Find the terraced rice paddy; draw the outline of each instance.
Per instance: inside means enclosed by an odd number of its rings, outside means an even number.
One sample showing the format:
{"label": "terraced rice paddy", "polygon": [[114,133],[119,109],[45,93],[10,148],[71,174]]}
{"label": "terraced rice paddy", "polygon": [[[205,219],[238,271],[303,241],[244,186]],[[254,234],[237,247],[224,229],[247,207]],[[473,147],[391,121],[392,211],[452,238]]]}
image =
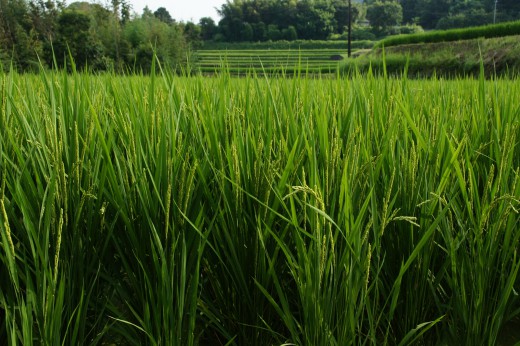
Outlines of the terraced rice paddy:
{"label": "terraced rice paddy", "polygon": [[353,76],[346,78],[271,78],[265,75],[234,78],[226,71],[211,77],[170,75],[122,76],[42,71],[39,75],[0,74],[0,345],[496,345],[500,339],[514,343],[520,309],[520,102],[519,80],[415,80]]}
{"label": "terraced rice paddy", "polygon": [[336,72],[340,63],[346,56],[346,50],[328,49],[308,49],[306,50],[200,50],[194,54],[194,65],[196,70],[205,73],[215,73],[224,69],[233,74],[240,74],[245,75],[252,72],[259,73],[278,73],[293,74],[298,72],[323,73],[327,73]]}

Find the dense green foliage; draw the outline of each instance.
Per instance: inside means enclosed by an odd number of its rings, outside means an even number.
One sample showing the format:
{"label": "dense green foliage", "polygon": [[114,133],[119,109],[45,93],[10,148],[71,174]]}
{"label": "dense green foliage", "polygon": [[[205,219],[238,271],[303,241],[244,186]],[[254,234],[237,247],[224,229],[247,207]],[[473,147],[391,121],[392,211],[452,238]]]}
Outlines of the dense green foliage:
{"label": "dense green foliage", "polygon": [[480,38],[490,38],[520,35],[520,21],[509,22],[492,25],[440,31],[430,31],[430,32],[414,34],[393,36],[377,42],[376,47],[388,47],[400,45],[420,43],[427,43],[446,42],[462,40],[466,40]]}
{"label": "dense green foliage", "polygon": [[495,345],[500,331],[519,312],[520,168],[520,85],[517,80],[413,80],[366,77],[338,78],[232,78],[225,73],[213,78],[198,77],[89,75],[80,73],[43,72],[38,75],[0,74],[0,344],[63,345],[116,344],[141,345],[270,345],[426,344]]}
{"label": "dense green foliage", "polygon": [[[326,39],[336,34],[346,33],[349,20],[348,0],[244,0],[242,1],[229,1],[222,5],[219,11],[221,18],[218,24],[206,17],[200,24],[203,28],[208,27],[206,38],[212,38],[218,41],[234,42],[239,41],[255,41],[303,39]],[[489,24],[520,19],[520,4],[515,0],[501,0],[496,2],[492,0],[367,0],[363,1],[352,1],[352,21],[355,30],[365,29],[369,23],[371,32],[379,37],[399,33],[401,24],[420,25],[428,29],[442,29]]]}
{"label": "dense green foliage", "polygon": [[[285,1],[271,0],[257,0],[255,1],[229,1],[222,5],[219,11],[221,18],[218,24],[218,34],[213,38],[223,41],[261,41],[285,39],[286,40],[303,39],[324,40],[334,33],[343,33],[348,23],[348,1],[336,0],[322,0],[318,1],[302,0],[289,0]],[[359,15],[359,7],[354,6],[352,12],[353,22]]]}
{"label": "dense green foliage", "polygon": [[[403,8],[403,21],[406,23],[418,23],[426,29],[446,29],[451,28],[490,24],[496,22],[510,21],[520,19],[520,3],[516,0],[397,0]],[[366,0],[366,2],[372,2],[373,1]]]}
{"label": "dense green foliage", "polygon": [[12,66],[19,71],[38,70],[41,63],[49,67],[57,66],[63,68],[70,55],[75,60],[77,68],[87,68],[94,71],[113,70],[119,71],[134,70],[149,71],[154,53],[163,64],[174,67],[185,62],[189,44],[197,44],[199,37],[193,34],[189,24],[175,23],[164,8],[160,8],[154,13],[147,9],[140,16],[130,17],[130,7],[126,2],[117,0],[111,1],[111,8],[85,2],[74,2],[65,7],[63,2],[26,0],[0,0],[0,63],[5,70]]}
{"label": "dense green foliage", "polygon": [[401,5],[397,2],[389,1],[385,2],[381,2],[377,1],[368,7],[366,16],[368,20],[374,29],[378,32],[384,32],[384,30],[390,27],[394,27],[399,25],[402,21],[402,9]]}

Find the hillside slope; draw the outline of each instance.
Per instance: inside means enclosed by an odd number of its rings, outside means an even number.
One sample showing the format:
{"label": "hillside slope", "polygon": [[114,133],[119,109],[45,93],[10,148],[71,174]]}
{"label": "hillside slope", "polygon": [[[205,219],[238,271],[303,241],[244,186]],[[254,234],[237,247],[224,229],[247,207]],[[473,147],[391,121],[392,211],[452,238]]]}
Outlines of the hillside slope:
{"label": "hillside slope", "polygon": [[360,71],[367,71],[370,65],[376,72],[383,70],[383,54],[386,64],[388,73],[395,74],[401,74],[408,61],[408,75],[427,77],[432,75],[453,76],[476,75],[480,70],[480,61],[483,60],[486,76],[496,75],[517,75],[520,70],[520,36],[510,36],[501,38],[479,39],[451,42],[410,44],[395,46],[384,49],[378,48],[368,51],[360,51],[355,59],[351,59],[346,62],[344,69],[350,71],[357,67]]}

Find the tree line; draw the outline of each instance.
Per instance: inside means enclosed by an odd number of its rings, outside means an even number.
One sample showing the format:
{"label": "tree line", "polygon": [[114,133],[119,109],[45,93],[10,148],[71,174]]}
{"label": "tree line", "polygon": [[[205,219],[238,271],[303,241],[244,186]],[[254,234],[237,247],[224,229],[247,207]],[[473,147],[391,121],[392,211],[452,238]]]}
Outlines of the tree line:
{"label": "tree line", "polygon": [[125,0],[112,0],[111,5],[103,6],[97,3],[75,2],[67,6],[62,1],[44,0],[0,0],[0,63],[4,69],[14,68],[20,71],[36,70],[42,66],[46,67],[71,68],[69,57],[73,57],[77,69],[122,71],[129,69],[146,72],[150,70],[154,54],[165,65],[175,66],[185,61],[187,49],[198,40],[198,26],[192,23],[176,23],[166,9],[160,8],[153,13],[147,6],[140,15],[132,14],[130,5]]}
{"label": "tree line", "polygon": [[136,14],[125,0],[113,0],[105,6],[96,3],[74,2],[67,6],[62,0],[0,0],[0,63],[4,69],[12,67],[24,71],[38,68],[42,66],[65,68],[69,56],[73,57],[77,67],[95,70],[140,70],[145,72],[150,70],[154,54],[166,65],[175,66],[184,62],[189,50],[197,47],[205,41],[242,42],[256,42],[286,40],[323,40],[333,38],[345,38],[350,17],[353,23],[353,37],[358,40],[367,39],[371,40],[393,34],[417,32],[423,29],[445,29],[508,21],[520,18],[520,1],[516,0],[353,0],[349,10],[349,0],[229,0],[218,9],[220,21],[206,17],[195,23],[176,22],[165,8],[161,7],[153,12],[147,6],[140,14]]}
{"label": "tree line", "polygon": [[[426,29],[440,29],[461,28],[471,26],[483,25],[520,19],[520,1],[516,0],[398,0],[403,10],[403,21],[407,23],[415,23],[420,25]],[[368,4],[375,3],[375,1],[366,0]]]}
{"label": "tree line", "polygon": [[[220,41],[254,41],[308,39],[321,40],[346,33],[349,17],[349,0],[233,0],[222,5],[218,12],[221,18],[217,25],[209,18],[203,18],[199,23],[204,39],[212,39]],[[371,33],[374,38],[396,33],[409,33],[411,27],[429,29],[446,29],[480,25],[520,19],[520,1],[516,0],[359,0],[352,0],[351,17],[356,29]],[[407,27],[401,32],[399,27],[403,25]]]}

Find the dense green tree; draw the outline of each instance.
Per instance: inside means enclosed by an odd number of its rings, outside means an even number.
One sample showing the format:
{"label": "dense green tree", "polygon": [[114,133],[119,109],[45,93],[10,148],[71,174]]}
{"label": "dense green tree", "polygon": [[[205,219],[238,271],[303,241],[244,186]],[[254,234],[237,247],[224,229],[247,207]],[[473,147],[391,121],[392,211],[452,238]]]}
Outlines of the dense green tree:
{"label": "dense green tree", "polygon": [[127,60],[131,62],[135,68],[144,72],[150,71],[154,55],[154,53],[161,63],[167,66],[173,67],[185,61],[186,57],[187,45],[185,35],[185,28],[178,25],[169,25],[158,19],[149,11],[144,11],[142,17],[133,19],[124,26],[124,37],[126,42],[129,42],[130,50]]}
{"label": "dense green tree", "polygon": [[41,0],[32,0],[28,2],[29,10],[29,16],[32,24],[32,28],[36,33],[40,41],[45,42],[51,40],[56,28],[57,23],[56,19],[58,18],[60,12],[63,8],[64,4],[61,2],[57,2],[50,0],[45,1]]}
{"label": "dense green tree", "polygon": [[[495,0],[398,0],[403,8],[403,21],[406,23],[419,23],[425,28],[430,29],[437,28],[460,27],[483,24],[489,24],[493,22],[495,6]],[[498,0],[496,3],[496,16],[497,22],[503,21],[520,19],[520,1],[516,0]]]}
{"label": "dense green tree", "polygon": [[428,0],[420,9],[420,25],[428,29],[432,29],[436,27],[440,19],[449,15],[450,11],[450,7],[453,0],[435,0],[437,1]]}
{"label": "dense green tree", "polygon": [[274,41],[279,40],[282,38],[281,32],[276,24],[269,24],[267,27],[267,39],[270,40]]}
{"label": "dense green tree", "polygon": [[[229,41],[239,41],[249,36],[249,29],[244,26],[249,23],[253,30],[253,40],[260,41],[278,36],[272,26],[270,35],[268,25],[274,25],[279,30],[287,29],[291,26],[295,28],[297,37],[307,39],[325,39],[334,32],[343,32],[348,20],[348,9],[346,1],[337,0],[240,0],[226,2],[219,10],[221,18],[218,27],[222,37]],[[354,8],[353,13],[355,17],[359,12]],[[247,35],[239,33],[247,29]],[[280,37],[284,36],[282,31]]]}
{"label": "dense green tree", "polygon": [[103,51],[102,45],[90,34],[91,22],[90,17],[80,12],[67,10],[61,13],[58,22],[56,36],[53,46],[54,57],[59,67],[65,66],[69,55],[74,59],[76,66],[80,69],[86,66],[96,67],[100,64]]}
{"label": "dense green tree", "polygon": [[520,18],[520,1],[516,0],[498,0],[497,5],[498,16],[500,17],[504,20],[516,20]]}
{"label": "dense green tree", "polygon": [[213,39],[216,34],[218,29],[217,26],[214,21],[211,17],[202,17],[199,22],[199,26],[201,30],[201,36],[203,40],[209,40]]}
{"label": "dense green tree", "polygon": [[[349,23],[349,11],[348,0],[335,0],[331,3],[334,9],[334,18],[335,22],[334,25],[335,27],[334,32],[340,34],[346,31]],[[352,23],[356,23],[359,17],[360,13],[360,9],[358,4],[354,3],[353,2],[351,11],[352,19]]]}
{"label": "dense green tree", "polygon": [[219,22],[219,30],[222,35],[229,41],[240,41],[240,36],[243,29],[243,15],[242,8],[236,2],[232,3],[228,2],[221,7],[218,11],[219,15],[223,18]]}
{"label": "dense green tree", "polygon": [[124,24],[130,19],[130,15],[131,5],[125,0],[111,0],[111,5],[112,5],[111,9],[115,18],[122,24]]}
{"label": "dense green tree", "polygon": [[256,41],[263,41],[267,40],[267,30],[266,26],[264,22],[257,22],[259,23],[254,23],[252,24],[253,32],[253,40]]}
{"label": "dense green tree", "polygon": [[242,19],[244,22],[251,23],[255,23],[261,20],[261,15],[259,9],[260,9],[257,2],[248,1],[246,2],[245,2],[241,5],[242,9]]}
{"label": "dense green tree", "polygon": [[143,12],[141,16],[142,19],[149,18],[150,18],[154,17],[153,13],[149,7],[147,6],[146,5],[143,9]]}
{"label": "dense green tree", "polygon": [[486,12],[484,3],[477,1],[468,1],[464,2],[455,2],[450,8],[450,13],[439,20],[436,25],[436,29],[446,29],[489,24],[492,20],[491,13]]}
{"label": "dense green tree", "polygon": [[400,25],[403,17],[401,4],[393,1],[380,2],[382,1],[376,1],[367,8],[367,12],[366,16],[375,31],[379,33],[383,33],[387,31],[390,27]]}
{"label": "dense green tree", "polygon": [[299,38],[295,27],[291,25],[291,26],[282,30],[282,38],[288,41],[293,41]]}
{"label": "dense green tree", "polygon": [[245,22],[243,26],[243,29],[241,35],[241,41],[252,41],[254,37],[254,33],[253,28],[251,24],[247,22]]}
{"label": "dense green tree", "polygon": [[169,12],[166,8],[162,7],[160,7],[154,12],[154,16],[161,21],[167,24],[172,24],[174,21]]}
{"label": "dense green tree", "polygon": [[86,67],[97,70],[113,67],[117,70],[125,70],[130,66],[144,67],[145,72],[155,52],[161,61],[170,66],[185,61],[186,42],[200,38],[200,27],[192,23],[185,26],[170,21],[164,8],[156,10],[157,19],[149,8],[144,8],[142,16],[130,17],[130,4],[125,0],[112,0],[105,6],[95,3],[85,2],[73,2],[65,8],[63,2],[51,0],[0,0],[0,62],[5,69],[12,65],[21,71],[39,67],[39,61],[49,66],[53,66],[55,60],[59,68],[68,65],[69,55],[73,57],[78,68]]}
{"label": "dense green tree", "polygon": [[421,18],[422,10],[425,6],[428,0],[399,0],[403,10],[403,22],[407,24],[418,24]]}
{"label": "dense green tree", "polygon": [[186,40],[191,46],[191,47],[195,48],[199,46],[201,41],[201,27],[190,21],[185,24],[184,23],[183,32],[184,36]]}
{"label": "dense green tree", "polygon": [[120,19],[124,17],[117,10],[116,12],[99,4],[87,2],[73,2],[67,8],[67,10],[78,12],[87,15],[90,19],[90,26],[89,35],[92,40],[100,42],[103,48],[103,55],[99,67],[104,66],[104,68],[113,67],[119,70],[124,70],[125,66],[129,63],[127,59],[129,53],[130,45],[128,41],[124,39],[123,30],[124,26],[130,22],[127,19],[125,23]]}
{"label": "dense green tree", "polygon": [[148,27],[146,21],[142,20],[142,18],[138,18],[140,19],[133,20],[126,25],[124,29],[124,36],[126,40],[129,44],[132,50],[136,50],[140,44],[145,43],[147,39],[147,31]]}
{"label": "dense green tree", "polygon": [[315,3],[308,0],[304,0],[297,3],[297,19],[296,26],[299,38],[304,39],[325,39],[334,31],[333,20],[334,18],[331,9],[331,5],[327,3]]}
{"label": "dense green tree", "polygon": [[38,65],[38,57],[42,52],[42,43],[38,34],[34,29],[34,24],[29,13],[29,6],[24,0],[0,0],[0,61],[5,69],[12,62],[16,68],[23,70]]}

